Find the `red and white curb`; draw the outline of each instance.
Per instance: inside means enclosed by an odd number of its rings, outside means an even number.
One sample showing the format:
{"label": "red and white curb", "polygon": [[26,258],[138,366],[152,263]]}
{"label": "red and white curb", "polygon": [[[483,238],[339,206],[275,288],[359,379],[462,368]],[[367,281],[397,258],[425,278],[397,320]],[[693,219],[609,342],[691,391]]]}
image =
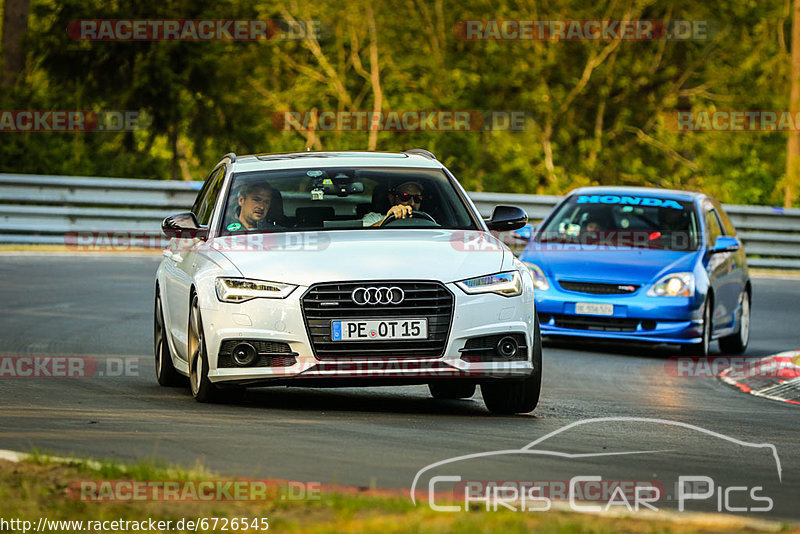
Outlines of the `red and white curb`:
{"label": "red and white curb", "polygon": [[759,360],[746,367],[730,367],[719,373],[718,377],[724,382],[752,395],[777,401],[800,405],[800,350],[779,353]]}

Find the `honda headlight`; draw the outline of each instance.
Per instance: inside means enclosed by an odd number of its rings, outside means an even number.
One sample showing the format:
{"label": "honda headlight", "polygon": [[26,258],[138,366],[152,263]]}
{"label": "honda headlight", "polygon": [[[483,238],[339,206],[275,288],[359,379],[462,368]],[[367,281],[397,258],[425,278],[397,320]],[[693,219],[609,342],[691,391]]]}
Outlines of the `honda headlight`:
{"label": "honda headlight", "polygon": [[217,278],[215,283],[216,293],[219,300],[223,302],[235,303],[239,303],[258,298],[263,298],[280,299],[285,298],[291,294],[297,286],[288,284],[258,280],[238,278]]}
{"label": "honda headlight", "polygon": [[456,282],[456,285],[467,294],[495,293],[503,296],[510,297],[522,295],[522,277],[518,271],[509,271],[500,273],[483,276]]}
{"label": "honda headlight", "polygon": [[527,262],[522,262],[527,266],[531,273],[533,278],[534,288],[538,290],[548,290],[550,286],[546,278],[542,269],[536,264]]}
{"label": "honda headlight", "polygon": [[695,290],[695,279],[693,274],[688,272],[682,273],[672,273],[664,276],[649,289],[647,293],[648,296],[693,297]]}

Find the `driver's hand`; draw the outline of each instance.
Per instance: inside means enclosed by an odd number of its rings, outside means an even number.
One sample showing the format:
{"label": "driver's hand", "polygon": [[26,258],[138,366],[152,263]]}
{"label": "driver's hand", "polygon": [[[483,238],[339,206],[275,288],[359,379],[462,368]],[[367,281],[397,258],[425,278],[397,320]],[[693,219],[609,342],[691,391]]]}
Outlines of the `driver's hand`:
{"label": "driver's hand", "polygon": [[410,216],[413,210],[412,206],[408,205],[395,205],[390,208],[387,213],[387,217],[393,215],[397,219],[403,219]]}

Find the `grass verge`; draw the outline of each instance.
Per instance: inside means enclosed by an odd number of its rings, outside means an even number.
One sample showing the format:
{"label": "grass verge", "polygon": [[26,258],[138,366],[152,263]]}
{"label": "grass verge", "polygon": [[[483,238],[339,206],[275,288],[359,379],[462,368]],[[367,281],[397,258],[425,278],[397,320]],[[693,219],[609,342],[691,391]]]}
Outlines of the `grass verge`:
{"label": "grass verge", "polygon": [[[93,502],[81,498],[73,489],[82,482],[93,481],[228,481],[199,467],[190,470],[172,467],[159,462],[143,462],[131,465],[83,460],[61,460],[39,453],[33,453],[20,463],[0,461],[0,518],[29,520],[36,526],[41,517],[53,520],[110,521],[119,520],[140,521],[148,519],[177,522],[182,519],[211,518],[243,518],[260,520],[260,529],[248,528],[251,533],[262,531],[265,523],[272,532],[310,533],[371,532],[459,533],[490,532],[594,533],[598,534],[635,532],[658,533],[756,532],[752,524],[734,519],[685,516],[670,520],[600,516],[561,511],[528,513],[471,511],[466,513],[440,513],[432,511],[424,503],[415,507],[407,497],[358,490],[353,488],[327,489],[309,493],[310,498],[297,498],[298,492],[290,490],[288,482],[276,482],[262,499],[246,501],[137,501]],[[771,523],[766,530],[800,532],[799,528]],[[74,528],[51,528],[46,531],[75,532]],[[218,519],[216,531],[221,531],[224,522]],[[187,527],[170,532],[192,532]],[[110,531],[130,532],[130,528]]]}

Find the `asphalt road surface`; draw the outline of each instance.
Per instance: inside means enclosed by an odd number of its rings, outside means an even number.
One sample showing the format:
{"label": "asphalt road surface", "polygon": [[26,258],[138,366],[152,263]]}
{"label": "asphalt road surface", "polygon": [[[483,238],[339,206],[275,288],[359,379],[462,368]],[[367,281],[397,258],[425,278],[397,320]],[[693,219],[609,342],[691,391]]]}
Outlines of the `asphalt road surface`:
{"label": "asphalt road surface", "polygon": [[[539,406],[531,415],[500,417],[488,415],[478,394],[467,401],[435,401],[424,386],[380,388],[317,389],[279,388],[251,390],[239,405],[204,405],[194,402],[187,389],[163,388],[156,384],[152,359],[152,326],[153,278],[160,256],[0,255],[0,357],[82,355],[98,360],[98,373],[90,378],[0,378],[0,448],[26,451],[35,448],[55,454],[132,460],[156,457],[188,466],[200,464],[220,474],[409,489],[417,472],[429,464],[457,456],[502,450],[506,453],[455,462],[424,472],[419,481],[424,491],[432,474],[459,476],[464,480],[529,480],[566,481],[575,476],[600,475],[604,480],[660,482],[666,490],[658,509],[678,509],[675,483],[679,476],[710,477],[714,486],[708,497],[685,500],[687,510],[726,510],[739,505],[756,517],[800,519],[800,411],[798,407],[748,396],[711,378],[677,377],[669,372],[669,358],[679,356],[675,348],[586,343],[545,345],[543,395]],[[754,279],[752,337],[747,356],[755,357],[800,347],[800,280]],[[581,424],[549,438],[535,448],[558,453],[522,454],[518,449],[571,423],[605,417],[651,418],[694,425],[700,429],[636,420],[618,420]],[[778,459],[768,449],[751,444],[774,444]],[[767,513],[752,509],[768,506],[765,496],[774,502]]]}

